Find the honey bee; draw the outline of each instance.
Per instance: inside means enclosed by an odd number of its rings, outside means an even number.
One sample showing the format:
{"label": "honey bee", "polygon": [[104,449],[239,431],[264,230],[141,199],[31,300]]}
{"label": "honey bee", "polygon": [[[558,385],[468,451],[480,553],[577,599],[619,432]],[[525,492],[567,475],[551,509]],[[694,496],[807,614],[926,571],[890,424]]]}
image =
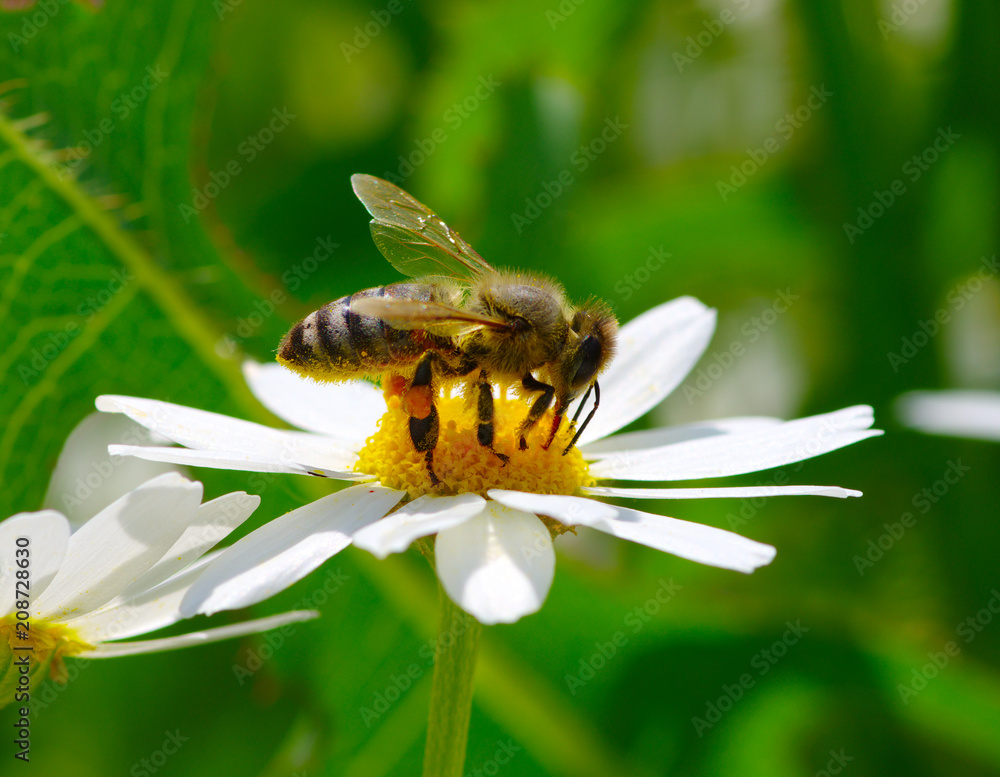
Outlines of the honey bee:
{"label": "honey bee", "polygon": [[394,184],[373,176],[358,174],[351,177],[353,190],[372,217],[371,230],[375,244],[396,270],[414,280],[363,290],[329,303],[294,325],[280,344],[277,361],[300,375],[321,381],[343,381],[362,378],[381,379],[384,388],[403,397],[412,442],[418,452],[423,452],[432,484],[439,483],[433,468],[433,454],[438,440],[439,418],[434,402],[436,386],[466,382],[475,401],[478,441],[506,465],[509,456],[494,449],[494,401],[492,385],[520,385],[521,394],[537,394],[518,430],[520,450],[527,449],[526,434],[555,402],[554,415],[544,448],[549,448],[571,402],[584,395],[570,424],[575,424],[593,390],[594,406],[563,452],[572,448],[600,405],[600,389],[596,379],[614,355],[618,323],[607,304],[593,299],[578,308],[570,305],[560,284],[535,273],[494,269],[435,213]]}

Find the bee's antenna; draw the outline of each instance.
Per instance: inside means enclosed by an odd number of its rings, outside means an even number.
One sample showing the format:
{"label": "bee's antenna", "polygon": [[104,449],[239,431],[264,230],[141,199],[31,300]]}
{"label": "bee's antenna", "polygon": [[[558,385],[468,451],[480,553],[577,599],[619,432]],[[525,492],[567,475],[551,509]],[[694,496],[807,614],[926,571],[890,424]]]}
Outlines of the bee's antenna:
{"label": "bee's antenna", "polygon": [[[600,389],[597,381],[595,380],[592,387],[594,391],[594,404],[583,423],[577,431],[572,439],[563,452],[565,456],[576,443],[594,416],[600,404]],[[573,420],[575,421],[579,415],[584,403],[582,401]],[[585,393],[584,402],[590,394],[590,389]]]}

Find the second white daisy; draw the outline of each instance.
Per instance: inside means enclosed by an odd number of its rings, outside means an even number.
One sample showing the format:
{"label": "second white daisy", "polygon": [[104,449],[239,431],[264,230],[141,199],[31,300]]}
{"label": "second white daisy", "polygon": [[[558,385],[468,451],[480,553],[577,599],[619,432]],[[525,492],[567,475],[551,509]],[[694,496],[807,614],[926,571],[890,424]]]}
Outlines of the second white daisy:
{"label": "second white daisy", "polygon": [[167,627],[183,618],[180,602],[218,554],[206,553],[246,519],[259,504],[259,498],[239,491],[202,504],[202,485],[169,472],[147,482],[114,501],[73,532],[67,517],[55,510],[21,513],[0,522],[0,706],[11,701],[16,690],[30,690],[48,673],[59,677],[65,657],[105,658],[175,649],[267,630],[318,616],[314,611],[298,611],[160,639],[124,642],[118,641]]}

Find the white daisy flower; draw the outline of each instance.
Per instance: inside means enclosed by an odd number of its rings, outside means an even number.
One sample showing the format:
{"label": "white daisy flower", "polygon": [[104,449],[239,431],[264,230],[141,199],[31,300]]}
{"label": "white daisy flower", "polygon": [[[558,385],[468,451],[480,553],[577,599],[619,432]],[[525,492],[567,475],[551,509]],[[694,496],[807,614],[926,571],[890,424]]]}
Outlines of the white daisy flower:
{"label": "white daisy flower", "polygon": [[601,378],[601,408],[574,448],[562,455],[572,433],[565,423],[556,442],[544,451],[538,430],[525,451],[518,450],[516,429],[526,410],[523,400],[500,398],[496,403],[494,448],[511,457],[506,466],[477,441],[476,422],[463,397],[444,395],[435,400],[442,420],[433,465],[441,485],[430,484],[423,454],[413,449],[399,396],[388,397],[369,383],[320,384],[302,379],[278,365],[246,364],[244,371],[252,391],[270,411],[303,431],[279,430],[217,414],[153,400],[104,395],[97,400],[99,410],[121,413],[184,447],[111,446],[112,453],[195,466],[303,474],[360,482],[311,505],[306,520],[285,515],[224,552],[190,593],[181,611],[187,614],[240,606],[314,567],[318,559],[352,543],[380,557],[406,549],[417,538],[435,535],[436,572],[450,598],[482,623],[512,622],[541,608],[552,582],[555,562],[552,538],[574,526],[586,526],[697,562],[748,573],[774,559],[775,548],[720,529],[599,501],[594,498],[681,499],[805,494],[836,497],[860,496],[859,492],[832,486],[764,486],[709,488],[645,488],[599,485],[600,481],[678,481],[739,475],[799,462],[876,435],[871,407],[861,406],[788,422],[766,417],[742,417],[610,436],[660,403],[683,380],[705,350],[715,329],[716,314],[697,300],[685,296],[652,309],[619,330],[619,353]]}
{"label": "white daisy flower", "polygon": [[167,472],[184,470],[176,465],[133,458],[112,457],[107,450],[110,444],[172,445],[171,441],[154,434],[124,416],[94,412],[83,419],[68,435],[52,473],[42,507],[59,511],[69,519],[73,531],[114,501],[150,479]]}
{"label": "white daisy flower", "polygon": [[[59,677],[65,656],[104,658],[174,649],[264,631],[318,616],[314,611],[298,611],[166,638],[126,642],[117,641],[167,627],[181,619],[180,602],[217,554],[204,554],[244,521],[258,506],[260,499],[240,491],[202,504],[202,483],[189,481],[176,472],[153,478],[98,512],[74,533],[66,516],[52,509],[14,515],[0,523],[0,706],[10,702],[15,692],[32,686],[48,672]],[[17,659],[30,658],[26,665]]]}
{"label": "white daisy flower", "polygon": [[995,441],[1000,441],[1000,392],[964,390],[910,392],[900,397],[897,406],[897,411],[903,423],[926,433]]}

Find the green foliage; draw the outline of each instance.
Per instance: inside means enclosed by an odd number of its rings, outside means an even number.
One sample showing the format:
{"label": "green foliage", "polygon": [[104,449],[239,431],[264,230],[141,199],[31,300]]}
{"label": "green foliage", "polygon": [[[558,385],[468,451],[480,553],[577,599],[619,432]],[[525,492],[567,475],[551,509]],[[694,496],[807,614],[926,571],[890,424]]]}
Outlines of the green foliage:
{"label": "green foliage", "polygon": [[[504,742],[520,748],[498,772],[506,775],[815,774],[842,751],[845,774],[1000,774],[1000,617],[966,637],[961,624],[987,607],[997,588],[998,446],[918,436],[895,427],[890,403],[907,389],[960,385],[999,388],[996,281],[973,300],[977,317],[955,322],[895,368],[888,357],[940,308],[958,315],[948,296],[997,251],[1000,147],[995,4],[970,0],[926,4],[896,19],[895,3],[775,3],[615,2],[393,4],[263,3],[139,0],[95,10],[53,0],[0,17],[0,376],[0,516],[38,508],[63,440],[101,393],[144,395],[275,424],[242,384],[242,358],[268,360],[290,322],[331,298],[395,278],[368,236],[368,217],[349,189],[351,172],[398,177],[495,264],[529,266],[556,275],[575,298],[604,296],[624,321],[667,298],[690,293],[721,309],[721,328],[702,366],[739,341],[755,366],[668,401],[658,420],[761,413],[796,415],[870,401],[889,435],[790,469],[791,483],[832,483],[864,490],[863,500],[777,499],[762,505],[712,501],[650,505],[648,509],[729,528],[778,546],[777,561],[750,577],[704,568],[640,548],[583,541],[576,556],[562,555],[552,593],[541,614],[484,633],[466,769],[487,768]],[[416,552],[381,562],[351,549],[253,614],[318,604],[324,615],[273,646],[263,637],[171,654],[72,665],[66,690],[50,684],[33,725],[33,765],[45,774],[131,774],[174,730],[189,738],[156,774],[413,774],[421,764],[436,614],[433,578]],[[255,526],[324,492],[311,480],[202,470],[209,495],[242,488],[263,492]],[[919,496],[958,458],[972,469],[925,511]],[[950,128],[960,137],[915,177],[905,166]],[[911,697],[904,689],[952,640],[961,650]],[[785,288],[799,299],[772,327],[751,324]],[[898,179],[906,188],[858,235],[844,227],[859,224]],[[799,620],[810,629],[773,663],[765,656]],[[665,579],[683,588],[653,615],[643,609]],[[822,87],[832,95],[796,125],[784,120]],[[909,510],[917,522],[896,540],[889,529]],[[347,578],[321,601],[315,597],[337,569]],[[313,261],[319,240],[338,244],[329,260]],[[666,265],[646,264],[653,249],[669,253]]]}

